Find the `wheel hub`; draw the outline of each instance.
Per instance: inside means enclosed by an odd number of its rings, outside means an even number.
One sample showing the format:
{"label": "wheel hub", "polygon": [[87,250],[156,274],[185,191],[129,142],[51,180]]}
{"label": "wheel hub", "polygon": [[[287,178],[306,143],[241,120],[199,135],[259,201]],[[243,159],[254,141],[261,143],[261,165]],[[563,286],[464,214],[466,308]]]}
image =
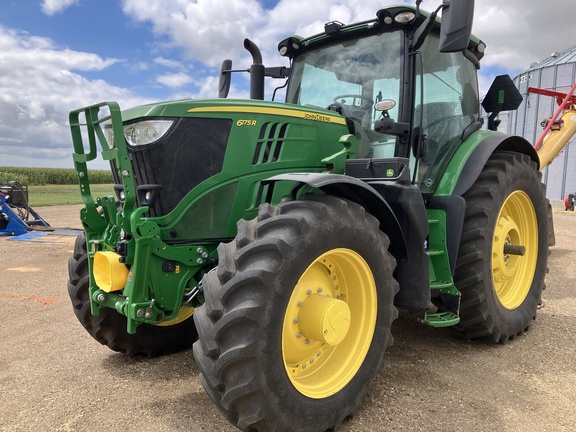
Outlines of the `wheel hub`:
{"label": "wheel hub", "polygon": [[350,327],[351,317],[350,309],[344,301],[332,298],[326,295],[316,294],[312,294],[303,303],[299,311],[298,322],[299,328],[303,336],[307,338],[325,343],[331,346],[339,344],[346,336]]}
{"label": "wheel hub", "polygon": [[495,267],[494,278],[499,281],[512,276],[515,271],[519,260],[511,259],[509,254],[505,253],[506,247],[508,245],[512,245],[520,240],[519,230],[516,224],[509,216],[501,215],[496,227],[494,239],[493,258],[496,263]]}

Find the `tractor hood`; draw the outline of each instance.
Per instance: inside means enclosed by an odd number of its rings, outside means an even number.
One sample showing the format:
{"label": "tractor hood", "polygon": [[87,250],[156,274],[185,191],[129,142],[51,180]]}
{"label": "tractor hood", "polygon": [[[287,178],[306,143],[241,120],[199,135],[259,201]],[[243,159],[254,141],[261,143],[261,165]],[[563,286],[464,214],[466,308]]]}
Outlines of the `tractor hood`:
{"label": "tractor hood", "polygon": [[201,100],[185,99],[174,101],[144,105],[127,109],[122,111],[122,121],[126,124],[146,118],[154,118],[167,117],[178,118],[193,115],[213,115],[226,114],[235,116],[242,115],[247,121],[252,116],[258,114],[277,116],[284,116],[292,118],[327,123],[346,124],[345,118],[332,111],[328,111],[324,109],[311,107],[304,107],[292,104],[238,99],[205,99]]}

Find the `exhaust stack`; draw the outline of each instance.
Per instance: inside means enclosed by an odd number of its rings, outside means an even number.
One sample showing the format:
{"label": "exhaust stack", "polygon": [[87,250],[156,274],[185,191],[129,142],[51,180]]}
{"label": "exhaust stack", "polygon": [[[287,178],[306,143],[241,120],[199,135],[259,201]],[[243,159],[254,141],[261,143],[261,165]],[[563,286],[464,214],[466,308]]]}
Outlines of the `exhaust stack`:
{"label": "exhaust stack", "polygon": [[260,51],[256,44],[247,38],[244,41],[244,48],[249,51],[252,56],[253,62],[249,70],[251,75],[250,82],[250,99],[264,100],[264,88],[265,68],[262,62],[262,56]]}

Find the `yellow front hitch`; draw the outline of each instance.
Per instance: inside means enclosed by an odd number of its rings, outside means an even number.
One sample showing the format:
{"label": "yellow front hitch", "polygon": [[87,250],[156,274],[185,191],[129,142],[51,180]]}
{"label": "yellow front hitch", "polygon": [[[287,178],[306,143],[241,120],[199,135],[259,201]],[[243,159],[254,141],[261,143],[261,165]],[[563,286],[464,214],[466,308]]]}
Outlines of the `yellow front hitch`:
{"label": "yellow front hitch", "polygon": [[115,252],[109,251],[104,251],[102,252],[96,252],[94,256],[93,269],[94,279],[96,284],[102,291],[109,292],[117,291],[124,288],[128,277],[129,271],[125,264],[120,261],[121,256]]}

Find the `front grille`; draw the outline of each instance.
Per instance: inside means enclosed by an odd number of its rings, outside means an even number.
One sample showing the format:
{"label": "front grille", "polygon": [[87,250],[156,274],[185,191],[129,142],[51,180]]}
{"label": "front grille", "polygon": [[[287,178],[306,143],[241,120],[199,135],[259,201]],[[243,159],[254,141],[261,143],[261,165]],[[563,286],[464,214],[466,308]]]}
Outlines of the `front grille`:
{"label": "front grille", "polygon": [[182,118],[171,133],[159,142],[142,148],[134,147],[129,148],[133,166],[135,183],[137,187],[141,185],[161,185],[159,198],[150,209],[148,216],[162,216],[173,210],[176,206],[189,191],[203,181],[212,176],[221,172],[227,143],[232,125],[232,121],[228,119]]}

